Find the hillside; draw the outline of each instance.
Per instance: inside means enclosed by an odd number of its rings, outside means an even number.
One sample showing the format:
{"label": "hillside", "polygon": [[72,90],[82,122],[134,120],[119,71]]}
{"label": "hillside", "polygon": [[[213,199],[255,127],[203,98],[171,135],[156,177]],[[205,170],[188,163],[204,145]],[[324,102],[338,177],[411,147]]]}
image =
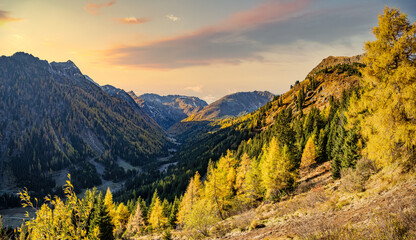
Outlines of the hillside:
{"label": "hillside", "polygon": [[161,126],[165,129],[167,129],[176,123],[196,113],[206,106],[208,106],[206,102],[196,97],[183,96],[179,95],[174,95],[162,96],[155,94],[144,94],[137,97],[132,91],[128,93],[141,108]]}
{"label": "hillside", "polygon": [[[296,130],[294,124],[300,125],[307,118],[307,114],[314,108],[320,111],[328,110],[331,104],[337,110],[347,101],[348,97],[358,85],[360,75],[359,71],[364,65],[354,63],[347,65],[337,65],[320,72],[313,79],[307,79],[297,84],[293,88],[283,95],[274,97],[271,101],[252,113],[240,117],[207,121],[182,121],[169,129],[169,133],[182,143],[176,153],[171,157],[170,162],[178,164],[170,169],[167,176],[160,181],[164,186],[155,188],[153,182],[148,182],[140,177],[127,183],[127,190],[117,195],[117,199],[125,201],[131,197],[133,192],[139,193],[150,202],[151,194],[156,188],[161,197],[166,198],[172,201],[175,195],[186,190],[186,182],[197,170],[203,177],[207,172],[207,168],[210,160],[216,161],[222,156],[226,154],[228,149],[235,151],[239,157],[244,152],[249,153],[250,157],[256,157],[261,153],[262,147],[270,141],[271,137],[288,128],[287,125],[293,125],[289,138],[294,152],[300,162],[300,153],[313,131],[319,131],[312,128],[314,124],[329,131],[332,119],[324,121],[308,117],[312,125],[306,132]],[[301,106],[302,111],[299,111],[300,102],[298,97],[302,88],[304,97]],[[282,119],[280,124],[276,123],[277,119],[290,117],[292,123]],[[331,118],[336,114],[332,109]],[[303,117],[298,122],[297,117]],[[313,115],[318,114],[314,110]],[[295,140],[296,135],[299,139]]]}
{"label": "hillside", "polygon": [[138,104],[133,98],[134,97],[131,97],[136,95],[131,95],[122,89],[117,88],[111,85],[103,85],[105,86],[101,86],[101,89],[111,96],[119,99],[128,103],[131,108],[133,109],[145,119],[148,123],[159,127],[160,128],[158,124],[154,121],[154,119],[149,116]]}
{"label": "hillside", "polygon": [[[66,171],[72,173],[75,183],[80,189],[100,184],[102,178],[115,180],[122,176],[124,171],[118,166],[114,160],[120,158],[136,166],[146,164],[157,156],[163,154],[167,140],[162,129],[138,110],[133,108],[129,102],[109,95],[81,73],[74,63],[70,61],[63,63],[54,62],[50,63],[25,53],[17,53],[10,57],[2,56],[0,60],[0,135],[1,171],[2,175],[1,188],[3,190],[25,187],[33,191],[49,193],[57,185],[55,174],[62,170],[64,176]],[[104,171],[99,175],[95,166],[98,161]],[[95,161],[86,161],[90,159],[95,159]]]}
{"label": "hillside", "polygon": [[262,92],[260,91],[255,91],[251,92],[240,92],[232,94],[225,96],[218,100],[212,103],[205,107],[200,111],[186,119],[186,121],[195,121],[217,119],[231,117],[241,116],[252,112],[256,110],[271,100],[274,96],[273,94],[267,91]]}

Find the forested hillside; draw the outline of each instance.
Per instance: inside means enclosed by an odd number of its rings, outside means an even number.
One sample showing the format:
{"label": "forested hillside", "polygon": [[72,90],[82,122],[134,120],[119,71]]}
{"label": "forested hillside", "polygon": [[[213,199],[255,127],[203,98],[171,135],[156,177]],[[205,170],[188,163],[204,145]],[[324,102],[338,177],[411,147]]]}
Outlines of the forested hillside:
{"label": "forested hillside", "polygon": [[0,57],[0,149],[2,188],[25,187],[40,194],[51,193],[56,184],[51,175],[59,170],[66,169],[70,171],[74,177],[75,184],[79,189],[99,185],[101,181],[99,175],[89,159],[93,159],[105,167],[105,174],[109,180],[121,175],[117,171],[124,171],[116,164],[117,158],[121,158],[135,166],[146,164],[157,156],[163,154],[164,146],[168,143],[163,130],[148,117],[135,110],[125,101],[107,94],[99,87],[86,78],[72,62],[60,63],[43,61],[25,53],[17,53],[10,57]]}
{"label": "forested hillside", "polygon": [[184,141],[170,161],[177,161],[162,178],[152,176],[150,172],[139,173],[125,184],[126,189],[113,195],[109,188],[105,195],[93,189],[86,192],[83,199],[78,199],[69,180],[64,188],[66,200],[46,198],[49,203],[37,209],[26,190],[20,193],[24,206],[32,207],[37,214],[36,218],[25,223],[18,233],[2,230],[0,234],[3,238],[49,239],[253,239],[416,239],[416,233],[416,159],[416,57],[416,23],[412,23],[399,10],[386,7],[383,13],[379,15],[379,25],[372,29],[376,39],[365,43],[364,57],[340,58],[342,62],[326,65],[335,58],[326,59],[301,82],[296,82],[289,92],[279,95],[255,112],[241,117],[209,122],[186,123],[176,132]]}

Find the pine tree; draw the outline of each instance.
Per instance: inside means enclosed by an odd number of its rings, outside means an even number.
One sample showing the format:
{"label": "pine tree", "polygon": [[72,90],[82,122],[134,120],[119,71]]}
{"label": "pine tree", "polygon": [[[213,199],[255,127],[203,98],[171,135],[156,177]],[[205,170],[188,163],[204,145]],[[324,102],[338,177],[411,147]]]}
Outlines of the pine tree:
{"label": "pine tree", "polygon": [[97,203],[96,209],[93,216],[92,222],[92,226],[98,226],[99,232],[98,238],[102,240],[113,240],[115,239],[113,234],[114,226],[112,222],[112,220],[107,207],[104,203],[102,199],[99,199]]}
{"label": "pine tree", "polygon": [[172,204],[171,208],[171,212],[170,212],[168,220],[169,220],[169,224],[173,229],[176,228],[177,218],[177,214],[178,214],[181,201],[175,195],[175,198]]}
{"label": "pine tree", "polygon": [[358,153],[360,146],[358,136],[355,128],[353,128],[348,131],[346,135],[344,143],[342,147],[343,155],[343,157],[340,164],[342,169],[343,168],[355,167],[357,159],[359,158],[359,151]]}

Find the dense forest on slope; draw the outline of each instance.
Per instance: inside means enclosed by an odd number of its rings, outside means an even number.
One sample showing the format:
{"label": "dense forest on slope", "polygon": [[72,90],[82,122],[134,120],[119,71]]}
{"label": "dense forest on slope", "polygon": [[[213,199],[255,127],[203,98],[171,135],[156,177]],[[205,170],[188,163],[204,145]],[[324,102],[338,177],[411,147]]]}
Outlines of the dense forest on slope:
{"label": "dense forest on slope", "polygon": [[161,154],[167,142],[162,129],[152,121],[147,121],[143,115],[136,111],[125,101],[110,96],[86,78],[72,62],[60,63],[42,61],[28,54],[22,53],[17,53],[10,57],[0,57],[0,145],[1,173],[8,182],[15,183],[20,187],[25,187],[40,194],[49,193],[56,186],[51,174],[59,170],[70,167],[75,179],[82,180],[74,182],[78,188],[92,187],[100,182],[97,172],[88,160],[94,158],[109,170],[113,170],[117,167],[111,159],[122,158],[136,166],[147,163],[156,156]]}
{"label": "dense forest on slope", "polygon": [[[263,146],[270,141],[272,137],[284,133],[290,138],[287,142],[299,163],[302,151],[308,139],[314,134],[316,139],[325,150],[322,150],[322,162],[330,157],[326,153],[331,154],[333,142],[340,141],[345,133],[344,128],[334,129],[339,125],[344,126],[345,123],[339,121],[342,110],[346,108],[350,95],[354,92],[358,92],[358,80],[361,75],[360,71],[365,65],[354,62],[350,64],[340,64],[333,66],[326,66],[311,77],[300,83],[296,83],[293,88],[282,96],[278,96],[255,112],[241,117],[214,121],[187,121],[176,124],[170,130],[182,144],[175,155],[171,158],[171,162],[179,162],[175,167],[171,167],[166,177],[158,181],[157,175],[144,173],[126,182],[126,190],[115,194],[116,200],[125,201],[134,197],[141,196],[149,202],[153,193],[157,189],[160,196],[171,201],[185,190],[186,184],[197,170],[203,177],[207,172],[208,162],[217,160],[229,150],[234,150],[239,158],[244,152],[255,158],[260,154]],[[331,132],[333,137],[328,142],[327,137]],[[343,132],[335,135],[334,131]],[[329,144],[327,150],[325,144]]]}

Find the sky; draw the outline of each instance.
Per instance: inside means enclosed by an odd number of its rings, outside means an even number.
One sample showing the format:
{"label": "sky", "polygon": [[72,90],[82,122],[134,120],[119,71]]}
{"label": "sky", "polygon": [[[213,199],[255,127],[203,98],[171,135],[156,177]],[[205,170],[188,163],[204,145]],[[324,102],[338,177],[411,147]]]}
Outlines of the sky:
{"label": "sky", "polygon": [[266,90],[276,94],[285,93],[296,80],[302,81],[310,70],[324,58],[330,56],[351,56],[363,53],[364,42],[374,39],[370,29],[377,24],[377,16],[387,6],[400,8],[414,23],[416,15],[416,1],[411,0],[225,0],[20,0],[0,0],[0,55],[9,56],[20,50],[51,62],[72,60],[83,72],[101,85],[109,84],[137,94],[156,93],[161,95],[176,94],[195,96],[211,102],[225,95],[240,91]]}

